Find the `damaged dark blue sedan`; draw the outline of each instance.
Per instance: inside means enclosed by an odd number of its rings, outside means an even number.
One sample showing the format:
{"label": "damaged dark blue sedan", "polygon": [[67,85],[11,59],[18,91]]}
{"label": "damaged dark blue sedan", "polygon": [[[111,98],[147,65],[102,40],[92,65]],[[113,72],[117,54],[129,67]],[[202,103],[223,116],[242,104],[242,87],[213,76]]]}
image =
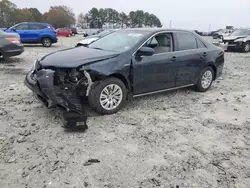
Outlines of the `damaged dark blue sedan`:
{"label": "damaged dark blue sedan", "polygon": [[98,40],[86,47],[76,47],[52,53],[43,57],[35,62],[31,71],[27,74],[25,82],[27,86],[32,90],[39,99],[49,107],[58,106],[62,107],[68,111],[77,112],[82,112],[84,108],[83,100],[87,98],[91,107],[97,112],[103,114],[111,114],[116,112],[121,109],[126,101],[131,98],[175,89],[193,86],[197,91],[204,92],[208,90],[215,79],[222,75],[224,60],[224,51],[208,42],[198,35],[192,32],[184,30],[152,29],[127,29],[114,32]]}

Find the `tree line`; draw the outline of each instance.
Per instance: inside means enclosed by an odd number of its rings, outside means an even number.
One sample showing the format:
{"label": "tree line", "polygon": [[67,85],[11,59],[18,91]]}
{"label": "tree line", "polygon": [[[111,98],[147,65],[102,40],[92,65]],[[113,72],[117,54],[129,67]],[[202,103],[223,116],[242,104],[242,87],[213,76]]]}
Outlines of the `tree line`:
{"label": "tree line", "polygon": [[77,16],[77,20],[72,8],[63,5],[55,6],[51,6],[48,12],[42,13],[36,8],[26,8],[20,9],[13,3],[9,0],[2,0],[0,3],[0,28],[9,27],[21,22],[44,22],[52,24],[55,28],[66,27],[72,27],[76,25],[82,28],[97,28],[110,27],[114,28],[135,27],[162,27],[161,22],[158,17],[153,14],[148,13],[141,10],[132,11],[127,14],[123,12],[119,12],[114,9],[110,8],[101,9],[93,8],[87,13],[85,14],[82,13]]}
{"label": "tree line", "polygon": [[103,26],[122,27],[133,27],[131,28],[138,27],[162,27],[161,21],[160,21],[158,17],[153,14],[148,13],[141,10],[133,11],[129,12],[129,14],[127,14],[123,12],[119,12],[114,9],[110,8],[104,8],[106,9],[100,8],[101,9],[93,8],[88,12],[89,13],[83,14],[84,13],[79,14],[77,18],[78,22],[77,26],[84,28],[90,27],[93,28],[102,28]]}

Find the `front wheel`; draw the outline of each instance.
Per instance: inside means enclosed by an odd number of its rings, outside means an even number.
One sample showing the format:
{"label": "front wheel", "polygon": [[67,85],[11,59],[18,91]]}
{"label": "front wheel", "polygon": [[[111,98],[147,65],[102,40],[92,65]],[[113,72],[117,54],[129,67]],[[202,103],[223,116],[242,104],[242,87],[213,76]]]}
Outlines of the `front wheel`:
{"label": "front wheel", "polygon": [[203,92],[207,91],[211,86],[214,78],[214,69],[213,71],[212,67],[209,66],[207,67],[206,68],[202,70],[197,83],[195,87],[196,91]]}
{"label": "front wheel", "polygon": [[43,38],[42,41],[42,45],[45,47],[51,47],[52,43],[52,40],[49,38]]}
{"label": "front wheel", "polygon": [[243,44],[243,51],[245,52],[249,52],[250,50],[250,42],[247,42]]}
{"label": "front wheel", "polygon": [[120,79],[112,77],[109,78],[95,83],[94,84],[91,88],[88,98],[89,103],[92,108],[97,112],[101,114],[111,114],[115,113],[120,110],[123,106],[126,100],[127,96],[127,90],[125,85]]}

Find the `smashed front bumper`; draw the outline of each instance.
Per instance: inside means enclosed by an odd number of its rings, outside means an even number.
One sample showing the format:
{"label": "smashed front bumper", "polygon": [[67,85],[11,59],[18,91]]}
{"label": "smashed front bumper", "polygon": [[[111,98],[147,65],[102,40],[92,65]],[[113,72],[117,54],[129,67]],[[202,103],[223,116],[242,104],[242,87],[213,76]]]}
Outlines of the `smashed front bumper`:
{"label": "smashed front bumper", "polygon": [[62,107],[68,112],[75,112],[81,114],[84,112],[84,111],[81,100],[77,93],[78,93],[76,88],[69,90],[64,90],[54,84],[55,72],[55,71],[48,69],[43,69],[38,71],[34,70],[30,71],[27,75],[25,80],[25,84],[29,89],[33,91],[33,92],[39,100],[45,104],[48,108],[56,107],[57,106]]}
{"label": "smashed front bumper", "polygon": [[243,48],[242,43],[243,42],[226,42],[220,41],[218,42],[213,42],[213,44],[220,47],[225,50],[228,50],[230,48],[238,49],[242,49]]}

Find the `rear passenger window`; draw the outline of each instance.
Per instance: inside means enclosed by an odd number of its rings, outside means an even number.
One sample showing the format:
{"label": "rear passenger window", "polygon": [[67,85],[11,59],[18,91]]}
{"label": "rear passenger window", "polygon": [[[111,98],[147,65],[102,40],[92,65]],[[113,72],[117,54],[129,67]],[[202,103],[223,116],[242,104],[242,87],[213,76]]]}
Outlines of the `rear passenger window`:
{"label": "rear passenger window", "polygon": [[46,26],[37,24],[30,24],[29,26],[29,30],[41,30],[46,28]]}
{"label": "rear passenger window", "polygon": [[196,39],[198,47],[199,48],[206,48],[206,47],[202,41],[198,39]]}
{"label": "rear passenger window", "polygon": [[177,38],[179,46],[179,51],[186,50],[197,49],[197,47],[196,38],[190,34],[188,33],[177,33]]}

